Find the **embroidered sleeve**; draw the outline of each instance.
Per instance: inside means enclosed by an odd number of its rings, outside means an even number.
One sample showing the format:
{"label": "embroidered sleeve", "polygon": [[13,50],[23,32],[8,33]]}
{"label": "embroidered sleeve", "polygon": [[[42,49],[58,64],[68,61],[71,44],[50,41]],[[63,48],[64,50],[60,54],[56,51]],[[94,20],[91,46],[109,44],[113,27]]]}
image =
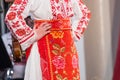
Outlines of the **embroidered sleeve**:
{"label": "embroidered sleeve", "polygon": [[86,4],[85,6],[81,0],[71,0],[75,2],[73,2],[73,7],[74,15],[71,21],[72,21],[73,35],[73,36],[75,40],[79,40],[82,36],[87,26],[90,19],[91,12],[90,14],[90,12],[86,6]]}
{"label": "embroidered sleeve", "polygon": [[[7,26],[14,36],[15,37],[16,37],[19,42],[20,43],[23,50],[24,50],[30,46],[35,40],[35,35],[33,31],[26,23],[24,19],[24,16],[22,15],[26,15],[28,14],[23,14],[24,11],[26,6],[28,5],[27,2],[28,4],[28,0],[15,0],[14,2],[9,9],[7,13],[5,19],[5,23],[6,21]],[[26,11],[29,11],[29,7],[28,10]]]}

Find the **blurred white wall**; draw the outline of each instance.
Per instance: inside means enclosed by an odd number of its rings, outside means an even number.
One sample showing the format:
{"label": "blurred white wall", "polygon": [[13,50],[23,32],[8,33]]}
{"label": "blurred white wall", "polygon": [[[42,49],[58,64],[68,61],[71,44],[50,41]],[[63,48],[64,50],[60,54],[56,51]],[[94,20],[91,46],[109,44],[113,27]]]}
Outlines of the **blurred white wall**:
{"label": "blurred white wall", "polygon": [[[85,48],[85,52],[86,74],[87,80],[112,80],[113,67],[112,50],[112,38],[111,40],[112,32],[112,25],[111,20],[113,16],[110,15],[112,15],[111,12],[113,11],[112,8],[110,8],[111,5],[110,4],[114,5],[114,2],[112,3],[110,3],[110,0],[89,0],[85,1],[87,3],[87,5],[91,11],[92,15],[91,20],[89,24],[88,28],[84,36]],[[116,0],[112,0],[114,1],[115,1]]]}

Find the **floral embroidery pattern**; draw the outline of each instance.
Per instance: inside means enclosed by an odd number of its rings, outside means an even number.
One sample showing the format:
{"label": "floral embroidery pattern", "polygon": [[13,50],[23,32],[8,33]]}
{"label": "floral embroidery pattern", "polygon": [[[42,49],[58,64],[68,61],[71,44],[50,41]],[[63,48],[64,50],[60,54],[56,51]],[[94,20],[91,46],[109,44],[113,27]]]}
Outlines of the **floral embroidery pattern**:
{"label": "floral embroidery pattern", "polygon": [[[51,0],[52,10],[54,18],[55,19],[60,19],[74,16],[75,15],[72,8],[71,0],[67,1],[69,0]],[[78,39],[80,39],[82,36],[86,28],[86,26],[87,26],[91,16],[91,14],[87,7],[85,7],[87,6],[83,4],[82,0],[75,0],[78,1],[80,10],[82,11],[82,15],[81,13],[82,17],[78,22],[78,26],[75,27],[77,27],[75,31],[73,31]],[[62,8],[61,6],[62,4]]]}
{"label": "floral embroidery pattern", "polygon": [[64,32],[62,31],[53,31],[50,33],[53,37],[54,38],[63,38],[64,34]]}
{"label": "floral embroidery pattern", "polygon": [[79,74],[77,74],[71,79],[74,80],[80,80],[80,78]]}
{"label": "floral embroidery pattern", "polygon": [[6,15],[6,16],[5,20],[8,27],[11,31],[12,33],[13,31],[14,36],[18,39],[20,43],[23,42],[23,41],[28,39],[29,38],[31,37],[29,36],[33,36],[33,32],[31,28],[27,25],[22,15],[21,15],[24,10],[26,5],[27,5],[28,1],[29,0],[15,0],[13,4],[13,6],[12,4],[8,11]]}
{"label": "floral embroidery pattern", "polygon": [[15,0],[14,4],[21,4],[22,2],[22,0]]}
{"label": "floral embroidery pattern", "polygon": [[15,19],[16,15],[16,13],[14,12],[10,12],[7,17],[8,17],[9,20],[11,20]]}
{"label": "floral embroidery pattern", "polygon": [[64,69],[65,67],[65,59],[61,56],[55,56],[53,60],[52,61],[54,66],[55,64],[56,68],[57,69]]}
{"label": "floral embroidery pattern", "polygon": [[57,80],[68,80],[68,78],[67,77],[63,78],[63,76],[59,74],[57,74],[56,77]]}
{"label": "floral embroidery pattern", "polygon": [[77,52],[75,45],[72,45],[71,48],[71,52],[74,54],[78,53]]}
{"label": "floral embroidery pattern", "polygon": [[82,36],[84,31],[85,31],[86,27],[87,26],[91,16],[91,14],[87,7],[85,7],[87,6],[83,4],[82,0],[77,0],[79,4],[80,8],[82,12],[82,18],[81,18],[75,31],[74,32],[79,40]]}
{"label": "floral embroidery pattern", "polygon": [[62,55],[63,52],[65,52],[65,47],[60,47],[60,45],[55,43],[55,45],[54,43],[52,47],[53,47],[52,53],[55,55]]}
{"label": "floral embroidery pattern", "polygon": [[72,58],[72,64],[73,68],[78,68],[78,58],[74,55]]}
{"label": "floral embroidery pattern", "polygon": [[[72,47],[69,47],[69,52],[66,52],[66,47],[68,46],[65,46],[61,47],[61,44],[54,43],[53,45],[52,43],[52,50],[51,51],[54,55],[52,59],[52,63],[55,67],[55,71],[54,71],[56,79],[57,80],[69,80],[68,76],[66,75],[68,75],[68,71],[65,70],[69,67],[66,65],[71,65],[71,69],[70,67],[71,73],[73,75],[70,75],[74,77],[72,77],[73,79],[74,80],[79,80],[80,79],[79,74],[78,61],[78,57],[76,49],[74,44],[71,43],[71,45],[68,45]],[[67,62],[68,61],[67,58],[69,55],[69,61],[71,58],[71,61]],[[63,38],[62,38],[63,40],[65,39]],[[62,71],[62,73],[59,72]]]}
{"label": "floral embroidery pattern", "polygon": [[16,31],[16,35],[17,33],[20,37],[21,36],[26,33],[24,29],[19,29]]}
{"label": "floral embroidery pattern", "polygon": [[66,18],[72,16],[73,16],[73,12],[71,2],[71,0],[67,1],[69,0],[51,0],[51,2],[53,14],[54,19],[59,19]]}

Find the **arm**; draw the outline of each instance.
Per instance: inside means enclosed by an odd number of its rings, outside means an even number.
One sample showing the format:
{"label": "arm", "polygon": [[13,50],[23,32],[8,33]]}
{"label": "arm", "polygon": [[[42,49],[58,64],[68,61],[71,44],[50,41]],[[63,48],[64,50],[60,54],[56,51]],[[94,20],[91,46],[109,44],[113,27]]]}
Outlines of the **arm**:
{"label": "arm", "polygon": [[72,24],[73,34],[74,39],[76,40],[80,40],[80,39],[82,36],[88,24],[90,17],[91,14],[87,7],[85,6],[81,0],[72,0],[73,2],[73,7],[74,15],[71,20]]}
{"label": "arm", "polygon": [[[32,29],[26,24],[25,19],[29,14],[29,13],[31,6],[31,4],[33,8],[34,7],[36,7],[40,4],[35,4],[35,6],[32,5],[34,2],[33,1],[35,0],[15,0],[14,2],[9,9],[6,15],[5,20],[8,27],[14,36],[19,42],[23,50],[27,50],[25,49],[27,48],[32,44],[37,41],[50,32],[51,24],[44,22],[46,23],[43,23],[40,25],[39,26],[37,29],[35,27]],[[37,25],[33,25],[35,26]]]}
{"label": "arm", "polygon": [[[26,17],[29,13],[29,7],[31,7],[27,5],[28,1],[29,0],[15,0],[14,2],[9,9],[7,13],[5,19],[5,23],[6,21],[7,26],[14,36],[19,42],[23,50],[24,50],[30,46],[34,41],[35,43],[35,35],[33,31],[26,23],[24,19],[25,18],[24,15],[26,15]],[[24,11],[27,6],[27,10],[24,14]]]}

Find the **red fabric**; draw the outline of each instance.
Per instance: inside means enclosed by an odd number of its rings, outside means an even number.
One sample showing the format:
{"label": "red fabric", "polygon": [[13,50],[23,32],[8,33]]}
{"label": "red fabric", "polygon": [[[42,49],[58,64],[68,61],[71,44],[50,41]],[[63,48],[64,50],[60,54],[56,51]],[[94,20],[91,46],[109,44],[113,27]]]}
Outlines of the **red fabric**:
{"label": "red fabric", "polygon": [[35,25],[37,25],[37,26],[41,24],[41,23],[46,21],[52,24],[52,28],[50,34],[47,35],[38,41],[38,45],[41,59],[41,66],[42,70],[43,80],[75,80],[73,79],[78,80],[80,80],[79,66],[78,61],[78,53],[77,53],[75,45],[71,34],[70,21],[67,19],[63,20],[45,20],[35,21]]}
{"label": "red fabric", "polygon": [[120,37],[119,35],[119,39],[117,52],[116,61],[114,69],[113,78],[113,80],[120,80]]}

